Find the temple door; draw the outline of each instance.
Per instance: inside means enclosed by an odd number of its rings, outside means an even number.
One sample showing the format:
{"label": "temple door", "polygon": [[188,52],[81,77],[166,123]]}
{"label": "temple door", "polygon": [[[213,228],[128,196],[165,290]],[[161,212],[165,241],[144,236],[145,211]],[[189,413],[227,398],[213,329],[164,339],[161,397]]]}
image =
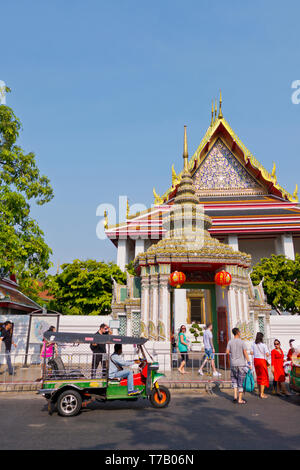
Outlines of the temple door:
{"label": "temple door", "polygon": [[226,364],[226,368],[229,368],[229,357],[222,355],[226,352],[226,348],[228,343],[228,328],[227,315],[227,311],[226,307],[218,307],[217,312],[218,334],[218,347],[219,353],[223,354],[219,357],[219,367],[224,368]]}

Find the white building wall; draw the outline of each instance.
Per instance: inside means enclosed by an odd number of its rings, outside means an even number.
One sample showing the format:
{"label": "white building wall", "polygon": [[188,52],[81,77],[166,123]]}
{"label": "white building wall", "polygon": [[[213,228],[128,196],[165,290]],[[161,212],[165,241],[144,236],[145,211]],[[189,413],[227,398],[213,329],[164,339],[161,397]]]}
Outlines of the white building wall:
{"label": "white building wall", "polygon": [[287,353],[289,346],[289,340],[294,339],[300,342],[300,315],[270,315],[270,346],[273,350],[274,346],[273,344],[275,339],[278,339],[281,343],[283,351]]}
{"label": "white building wall", "polygon": [[276,253],[275,244],[275,238],[259,239],[260,238],[254,239],[245,239],[239,238],[239,251],[247,253],[252,256],[252,266],[258,263],[262,258],[266,257],[270,257],[271,255]]}

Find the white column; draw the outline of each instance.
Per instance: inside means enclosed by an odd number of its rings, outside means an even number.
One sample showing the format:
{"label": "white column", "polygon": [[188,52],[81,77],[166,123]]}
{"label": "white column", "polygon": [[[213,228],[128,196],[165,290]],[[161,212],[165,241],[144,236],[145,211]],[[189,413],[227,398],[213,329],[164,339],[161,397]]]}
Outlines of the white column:
{"label": "white column", "polygon": [[145,251],[144,246],[144,240],[142,239],[136,239],[135,242],[135,257],[139,254],[144,252]]}
{"label": "white column", "polygon": [[235,327],[237,322],[236,302],[235,297],[235,289],[234,289],[231,287],[229,287],[228,296],[229,317],[229,326],[228,324],[229,330],[229,339],[230,337],[230,333],[233,327]]}
{"label": "white column", "polygon": [[117,264],[122,271],[125,271],[125,267],[127,263],[128,265],[128,250],[127,239],[120,239],[118,240],[117,257]]}
{"label": "white column", "polygon": [[160,341],[169,341],[170,337],[170,293],[168,289],[168,280],[169,274],[160,274],[159,285],[159,322],[161,325],[162,332],[161,333]]}
{"label": "white column", "polygon": [[174,324],[175,332],[179,332],[178,331],[181,325],[185,324],[186,326],[187,322],[187,306],[186,291],[187,290],[179,288],[174,289]]}
{"label": "white column", "polygon": [[232,247],[235,251],[239,251],[238,238],[236,235],[228,235],[227,241],[228,245]]}
{"label": "white column", "polygon": [[[149,276],[144,274],[141,278],[141,336],[145,336],[148,337],[148,333],[149,313],[150,308],[149,303],[149,293],[150,289],[149,282]],[[145,267],[141,269],[145,270]]]}
{"label": "white column", "polygon": [[157,339],[158,335],[159,310],[158,295],[158,274],[154,275],[151,275],[150,278],[151,301],[151,303],[150,318],[154,325],[155,331],[153,335],[155,340]]}
{"label": "white column", "polygon": [[296,259],[295,258],[294,246],[293,241],[293,236],[290,234],[286,233],[281,236],[282,241],[283,253],[286,257],[292,260]]}

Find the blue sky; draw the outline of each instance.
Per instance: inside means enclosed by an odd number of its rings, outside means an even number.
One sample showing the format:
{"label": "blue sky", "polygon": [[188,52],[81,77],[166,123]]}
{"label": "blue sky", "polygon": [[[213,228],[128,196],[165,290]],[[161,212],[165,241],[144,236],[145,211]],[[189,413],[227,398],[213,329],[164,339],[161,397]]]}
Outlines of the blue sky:
{"label": "blue sky", "polygon": [[259,161],[270,171],[276,161],[278,182],[291,193],[300,181],[299,134],[300,106],[292,103],[292,81],[300,79],[299,60],[299,2],[259,1],[245,2],[235,1],[153,0],[149,2],[133,0],[86,0],[82,2],[71,0],[43,2],[38,0],[12,1],[1,4],[1,49],[0,76],[13,90],[6,100],[24,124],[20,143],[26,151],[34,151],[40,171],[50,178],[55,194],[54,200],[43,208],[32,207],[32,214],[38,221],[53,252],[52,260],[55,266],[76,259],[116,260],[116,251],[111,242],[96,238],[96,208],[100,203],[118,204],[118,195],[128,195],[130,204],[141,203],[149,206],[153,203],[152,187],[161,195],[171,184],[171,167],[174,162],[176,171],[182,170],[183,124],[188,126],[189,155],[194,153],[210,122],[211,99],[217,98],[221,87],[223,96],[223,113],[235,131]]}

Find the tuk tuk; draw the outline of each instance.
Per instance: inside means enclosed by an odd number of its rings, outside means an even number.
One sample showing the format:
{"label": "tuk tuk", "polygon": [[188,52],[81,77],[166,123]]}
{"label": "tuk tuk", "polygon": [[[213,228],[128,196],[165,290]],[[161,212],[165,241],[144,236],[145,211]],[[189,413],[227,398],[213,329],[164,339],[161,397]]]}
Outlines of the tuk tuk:
{"label": "tuk tuk", "polygon": [[300,360],[299,358],[294,361],[293,361],[291,365],[290,378],[290,388],[294,391],[300,393]]}
{"label": "tuk tuk", "polygon": [[[56,408],[60,416],[70,417],[77,415],[84,406],[93,401],[122,400],[134,401],[139,398],[148,399],[154,408],[166,408],[170,401],[170,393],[167,387],[158,384],[158,379],[165,375],[158,372],[159,365],[145,348],[146,338],[142,338],[111,335],[98,335],[79,333],[65,333],[48,331],[43,335],[47,341],[65,347],[69,345],[78,346],[84,344],[89,346],[93,344],[105,344],[106,352],[101,361],[102,363],[101,372],[96,373],[91,367],[91,353],[87,364],[84,368],[78,361],[71,361],[71,366],[64,364],[61,355],[45,362],[42,379],[42,387],[38,392],[48,400],[48,411],[51,415]],[[111,346],[116,344],[131,345],[135,347],[139,362],[138,373],[133,374],[134,388],[141,393],[137,396],[128,396],[127,387],[127,379],[121,378],[109,378],[109,363],[111,351]]]}

